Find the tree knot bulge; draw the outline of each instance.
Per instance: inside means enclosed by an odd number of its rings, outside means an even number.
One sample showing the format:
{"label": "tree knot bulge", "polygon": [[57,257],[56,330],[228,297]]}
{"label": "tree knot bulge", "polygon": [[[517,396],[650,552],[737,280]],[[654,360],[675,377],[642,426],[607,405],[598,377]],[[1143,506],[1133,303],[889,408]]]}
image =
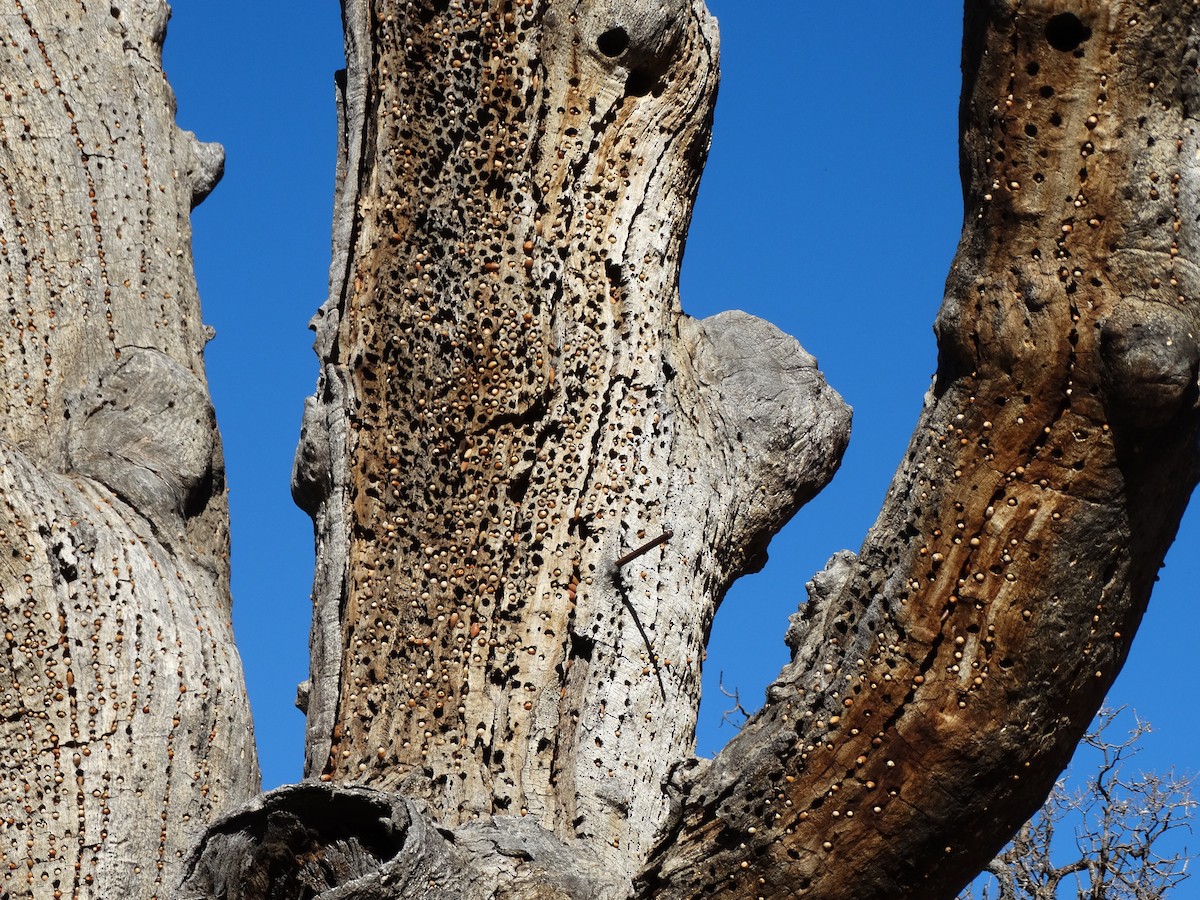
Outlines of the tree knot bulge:
{"label": "tree knot bulge", "polygon": [[1183,409],[1186,402],[1195,403],[1200,349],[1194,324],[1184,313],[1160,303],[1126,299],[1100,324],[1100,346],[1110,413],[1117,419],[1137,427],[1155,427],[1164,425]]}
{"label": "tree knot bulge", "polygon": [[331,466],[328,427],[323,418],[323,409],[318,403],[316,397],[309,396],[305,400],[301,433],[294,460],[291,484],[292,497],[297,506],[312,516],[316,515],[321,503],[329,493],[331,485]]}
{"label": "tree knot bulge", "polygon": [[223,177],[225,165],[225,149],[220,143],[199,141],[194,133],[184,130],[183,136],[188,146],[188,179],[191,186],[191,208],[198,206],[212,191]]}
{"label": "tree knot bulge", "polygon": [[202,505],[211,489],[214,458],[216,454],[215,415],[202,382],[191,371],[158,350],[126,346],[115,366],[97,377],[76,396],[68,441],[68,457],[71,470],[102,483],[139,511],[185,516]]}

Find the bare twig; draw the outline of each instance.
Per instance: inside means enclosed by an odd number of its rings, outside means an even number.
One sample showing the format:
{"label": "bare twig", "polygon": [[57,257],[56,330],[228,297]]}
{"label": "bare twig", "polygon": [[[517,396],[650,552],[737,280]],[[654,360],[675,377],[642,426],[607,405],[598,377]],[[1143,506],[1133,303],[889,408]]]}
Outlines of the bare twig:
{"label": "bare twig", "polygon": [[[722,713],[722,724],[728,723],[739,729],[751,715],[743,706],[740,700],[739,692],[736,688],[731,692],[726,689],[723,682],[723,671],[719,675],[719,689],[724,696],[734,701],[734,706]],[[734,722],[732,717],[739,714],[743,717],[741,722]]]}
{"label": "bare twig", "polygon": [[[1139,740],[1151,729],[1134,715],[1134,725],[1123,740],[1113,742],[1104,736],[1124,710],[1104,708],[1081,744],[1100,753],[1098,765],[1081,788],[1070,794],[1060,781],[1041,810],[1015,834],[1013,842],[989,863],[985,873],[974,885],[986,900],[993,885],[999,890],[998,900],[1057,900],[1067,883],[1074,882],[1070,895],[1086,900],[1161,900],[1187,877],[1188,851],[1165,854],[1159,841],[1168,834],[1182,828],[1189,829],[1197,804],[1191,792],[1195,776],[1143,773],[1132,779],[1123,777],[1123,766],[1137,753]],[[1074,828],[1074,855],[1063,864],[1055,865],[1050,854],[1061,859],[1068,851],[1054,839],[1059,824]],[[968,900],[974,896],[970,888],[959,899]]]}

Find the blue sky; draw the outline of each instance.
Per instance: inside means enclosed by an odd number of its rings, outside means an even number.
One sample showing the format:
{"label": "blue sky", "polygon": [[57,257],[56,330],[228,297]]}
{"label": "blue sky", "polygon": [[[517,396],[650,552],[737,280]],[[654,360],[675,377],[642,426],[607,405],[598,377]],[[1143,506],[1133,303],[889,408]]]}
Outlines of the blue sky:
{"label": "blue sky", "polygon": [[[713,631],[698,740],[700,753],[711,754],[734,733],[720,715],[730,704],[717,691],[718,674],[752,709],[787,657],[782,636],[811,576],[839,548],[857,549],[875,516],[912,429],[937,359],[931,327],[962,221],[956,150],[961,2],[822,4],[780,0],[708,0],[721,23],[723,74],[713,145],[682,271],[684,310],[699,317],[734,307],[765,317],[801,340],[856,411],[852,444],[837,479],[771,544],[768,569],[734,587]],[[335,139],[332,74],[341,64],[340,22],[336,0],[176,0],[165,63],[179,100],[179,123],[228,149],[226,179],[194,215],[195,257],[206,321],[218,330],[207,352],[208,373],[225,443],[233,522],[235,625],[249,683],[266,788],[300,778],[304,718],[292,705],[296,683],[306,678],[312,561],[311,525],[289,499],[288,480],[304,396],[313,391],[317,366],[306,324],[326,292]],[[1196,771],[1200,741],[1190,668],[1200,633],[1200,515],[1193,509],[1180,532],[1127,665],[1109,701],[1132,707],[1155,727],[1137,761],[1146,769]]]}

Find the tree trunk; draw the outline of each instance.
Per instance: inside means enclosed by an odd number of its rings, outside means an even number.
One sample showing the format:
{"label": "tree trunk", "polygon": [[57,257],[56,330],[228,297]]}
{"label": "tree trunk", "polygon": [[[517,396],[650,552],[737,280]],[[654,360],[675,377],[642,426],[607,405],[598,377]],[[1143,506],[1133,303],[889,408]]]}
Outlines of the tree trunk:
{"label": "tree trunk", "polygon": [[106,3],[88,9],[75,2],[5,0],[0,55],[0,282],[7,284],[0,361],[4,390],[0,463],[0,647],[0,897],[165,898],[180,880],[182,856],[219,809],[252,797],[259,788],[251,722],[229,618],[227,517],[220,446],[204,377],[202,353],[205,342],[192,270],[188,212],[220,178],[223,151],[174,126],[174,99],[163,77],[159,55],[168,13],[165,2]]}
{"label": "tree trunk", "polygon": [[[1118,670],[1197,475],[1199,424],[1194,250],[1198,2],[988,1],[967,7],[962,146],[967,221],[938,322],[939,372],[884,509],[859,554],[835,555],[787,634],[794,653],[761,711],[711,764],[691,753],[700,668],[713,612],[731,581],[760,564],[768,539],[837,469],[849,414],[798,344],[763,322],[735,312],[696,322],[678,309],[677,266],[707,144],[717,76],[715,25],[701,1],[344,0],[349,68],[340,82],[342,139],[330,298],[314,321],[322,374],[307,411],[292,486],[314,519],[318,544],[305,783],[258,798],[214,823],[188,860],[184,898],[592,897],[953,897],[1044,798]],[[25,891],[104,807],[86,796],[139,764],[169,785],[154,794],[153,849],[94,851],[99,873],[158,859],[164,884],[189,832],[218,802],[246,795],[253,774],[228,760],[244,708],[227,628],[223,559],[218,459],[199,370],[200,333],[187,263],[184,210],[161,232],[158,190],[187,200],[205,180],[168,177],[204,156],[167,125],[101,108],[109,134],[137,126],[163,157],[131,140],[108,143],[129,169],[92,155],[90,134],[49,161],[38,118],[7,172],[77,172],[86,190],[11,188],[8,259],[34,314],[14,305],[4,364],[12,366],[5,497],[17,565],[3,581],[16,683],[2,694],[21,749],[4,789],[22,790],[31,816],[4,832],[34,842],[8,879]],[[77,60],[69,30],[48,50],[11,55],[24,92],[4,126],[13,147],[23,107],[64,109],[51,76]],[[147,197],[137,239],[119,254],[107,245],[108,178],[133,178]],[[85,224],[19,229],[27,205],[61,196],[90,214]],[[78,259],[79,297],[65,310],[54,261]],[[132,78],[158,50],[150,43],[104,78]],[[60,774],[72,811],[37,806]],[[175,789],[200,792],[174,832]],[[142,747],[166,746],[170,764],[152,765]],[[86,697],[97,711],[65,738]],[[44,343],[48,377],[25,367]],[[68,860],[62,891],[83,893]],[[171,727],[155,714],[183,703]]]}
{"label": "tree trunk", "polygon": [[298,458],[296,495],[315,515],[320,551],[308,717],[307,775],[340,784],[361,784],[423,798],[446,827],[494,815],[529,816],[564,841],[587,841],[619,880],[630,880],[672,807],[663,782],[675,766],[691,760],[704,645],[716,605],[733,579],[760,563],[767,538],[833,475],[848,433],[849,413],[799,345],[763,321],[732,313],[699,323],[680,314],[677,293],[678,261],[707,143],[717,75],[714,22],[700,3],[676,0],[648,12],[639,4],[407,5],[393,10],[346,4],[350,60],[344,91],[345,156],[338,197],[334,291],[315,323],[323,371]]}
{"label": "tree trunk", "polygon": [[713,611],[732,578],[751,568],[771,532],[833,471],[844,440],[845,416],[796,346],[743,315],[691,321],[676,306],[676,264],[711,116],[715,36],[701,4],[580,3],[567,9],[533,1],[518,5],[408,4],[401,10],[347,3],[346,148],[337,221],[334,290],[316,325],[323,372],[296,464],[296,496],[315,514],[319,544],[308,775],[421,797],[444,827],[527,818],[600,859],[595,890],[649,896],[952,896],[1040,803],[1116,674],[1196,476],[1197,351],[1190,257],[1189,115],[1196,5],[1182,2],[1127,9],[1082,2],[1073,10],[997,1],[968,9],[962,134],[967,222],[939,320],[940,371],[886,505],[860,553],[835,556],[788,634],[795,658],[771,690],[766,707],[710,766],[690,758],[698,669]]}
{"label": "tree trunk", "polygon": [[1043,801],[1119,670],[1197,476],[1199,280],[1196,273],[1198,25],[1197,3],[1024,2],[993,0],[966,7],[962,126],[965,226],[937,323],[940,367],[908,451],[859,557],[837,557],[815,584],[790,633],[794,659],[769,691],[769,702],[687,790],[684,812],[644,876],[647,893],[660,897],[953,897]]}

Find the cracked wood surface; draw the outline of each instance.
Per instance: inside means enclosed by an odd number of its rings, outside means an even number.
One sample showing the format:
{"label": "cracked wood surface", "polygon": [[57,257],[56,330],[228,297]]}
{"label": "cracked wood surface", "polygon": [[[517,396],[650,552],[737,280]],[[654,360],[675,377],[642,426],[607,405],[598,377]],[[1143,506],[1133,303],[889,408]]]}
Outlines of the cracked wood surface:
{"label": "cracked wood surface", "polygon": [[677,307],[677,264],[706,147],[716,77],[716,28],[700,0],[344,2],[347,46],[331,298],[315,320],[322,370],[295,460],[294,495],[314,515],[318,548],[305,784],[260,797],[218,819],[184,865],[184,848],[209,819],[256,788],[247,712],[228,626],[222,470],[199,358],[203,340],[188,259],[186,208],[213,186],[220,155],[175,130],[157,61],[163,8],[34,10],[13,0],[3,61],[6,216],[0,253],[12,297],[0,362],[8,386],[0,492],[4,634],[2,879],[12,896],[165,896],[182,872],[185,898],[214,897],[952,897],[1040,802],[1117,672],[1197,474],[1196,201],[1197,2],[991,1],[968,7],[963,122],[966,225],[938,320],[939,374],[882,513],[860,552],[834,557],[786,635],[794,653],[760,713],[712,764],[691,756],[699,667],[712,614],[732,578],[757,566],[771,533],[832,474],[844,445],[848,412],[795,341],[744,313],[692,321]]}
{"label": "cracked wood surface", "polygon": [[191,263],[189,213],[221,177],[222,151],[175,127],[174,99],[161,71],[160,50],[168,14],[165,2],[103,3],[4,0],[0,29],[0,278],[4,324],[0,339],[0,653],[0,897],[164,898],[175,888],[184,851],[218,810],[254,795],[259,785],[249,712],[229,618],[227,517],[222,458],[200,356],[205,343]]}

